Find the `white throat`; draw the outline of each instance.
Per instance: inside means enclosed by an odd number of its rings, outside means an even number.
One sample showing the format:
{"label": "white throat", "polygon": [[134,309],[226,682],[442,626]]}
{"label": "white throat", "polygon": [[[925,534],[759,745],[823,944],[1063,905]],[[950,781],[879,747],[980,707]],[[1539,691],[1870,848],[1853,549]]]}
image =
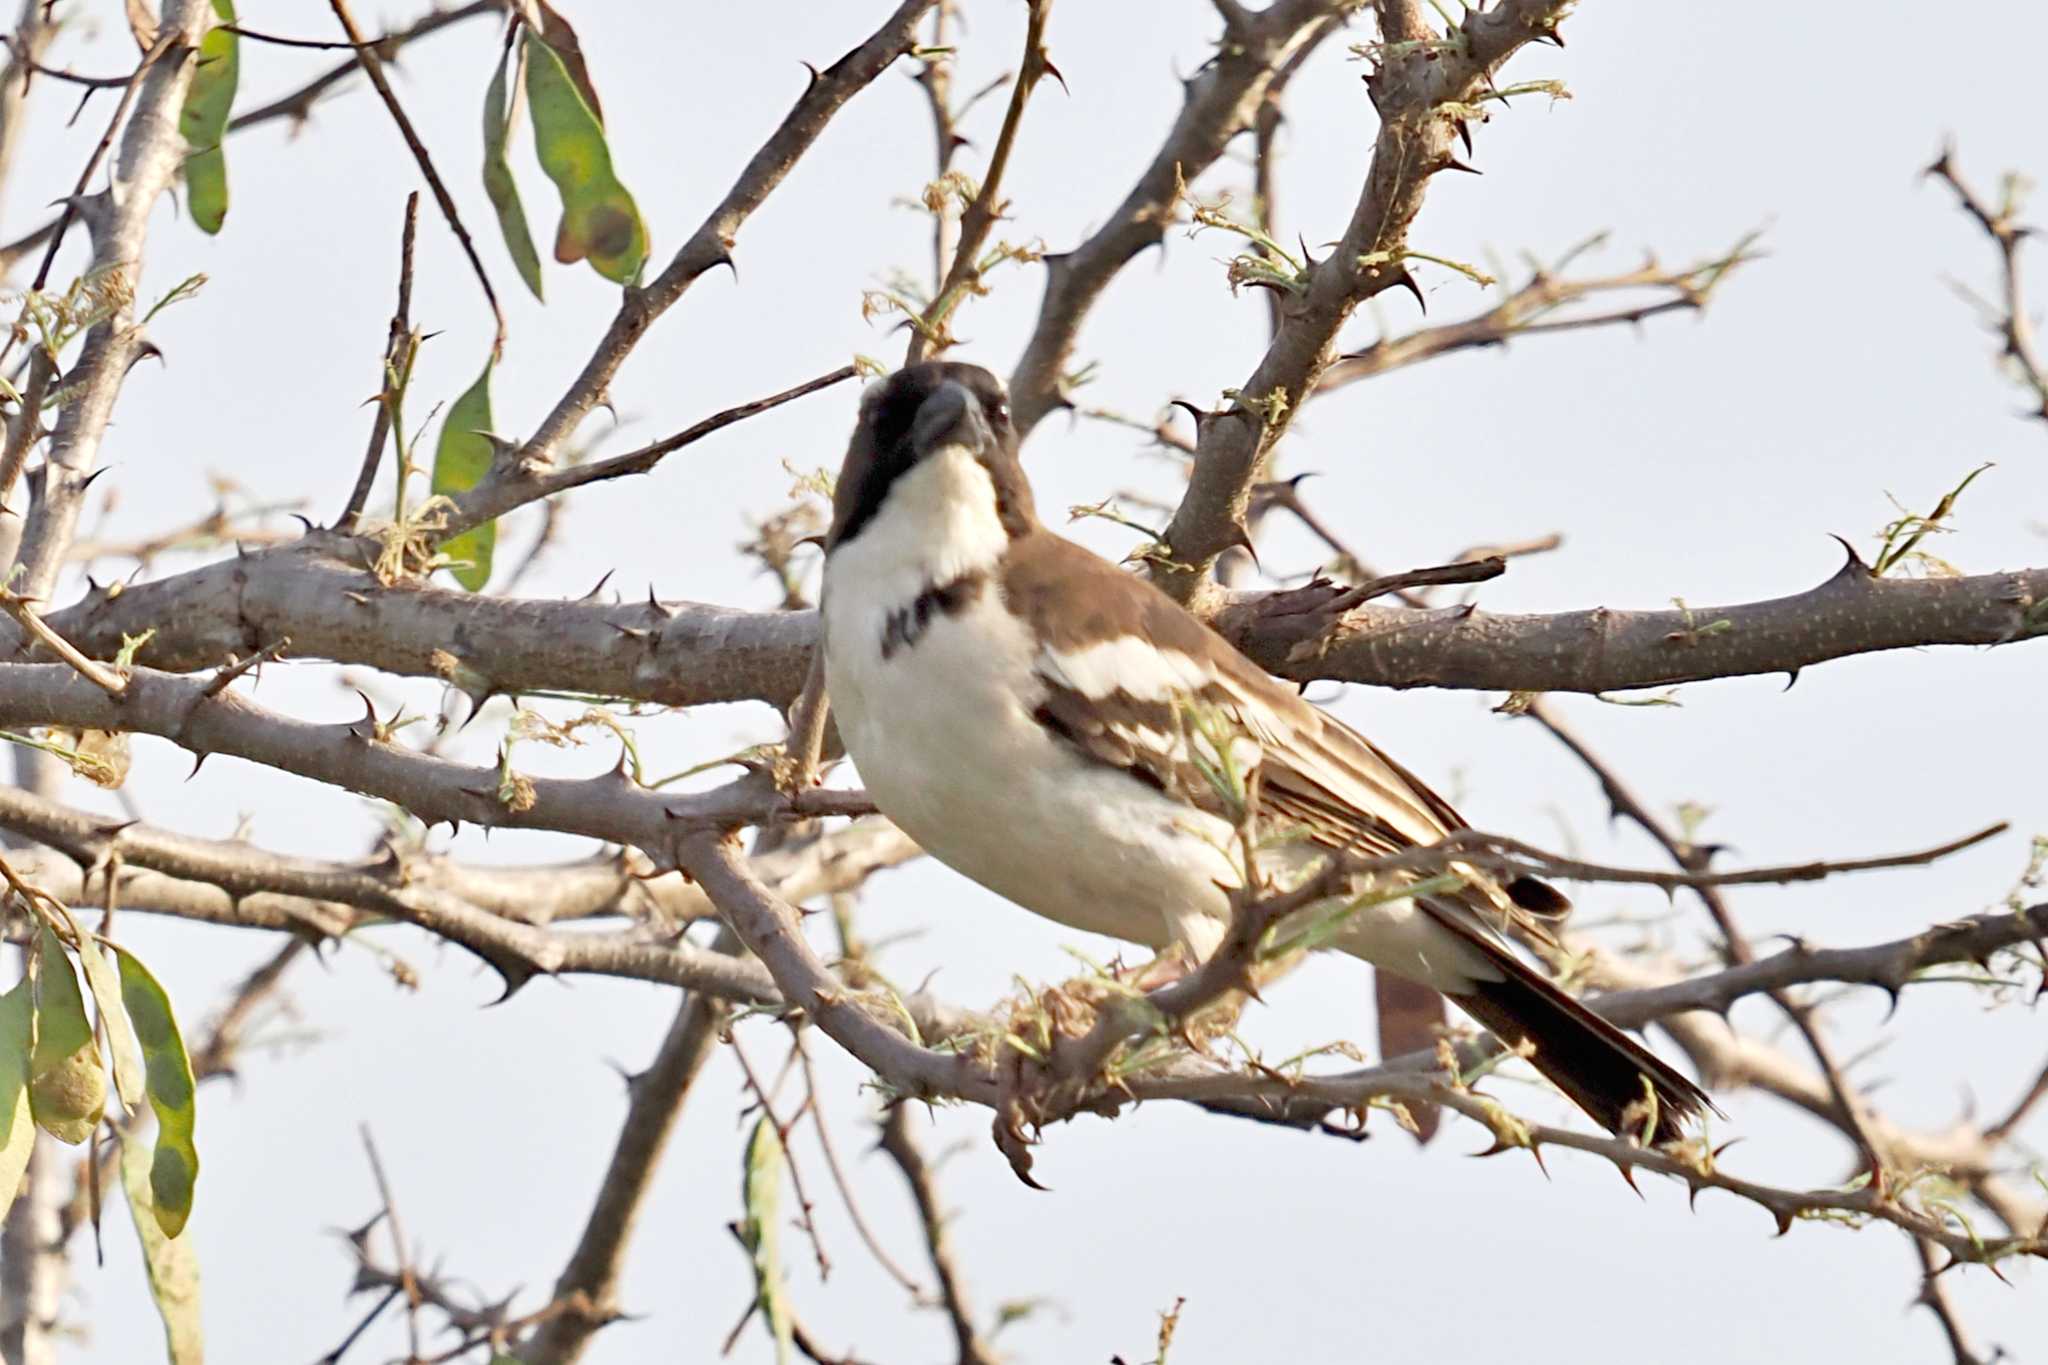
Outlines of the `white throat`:
{"label": "white throat", "polygon": [[931,588],[992,569],[1007,550],[1010,540],[998,514],[995,488],[989,473],[965,446],[947,446],[933,452],[894,482],[878,512],[851,540],[836,547],[826,563],[825,613],[828,633],[847,639],[872,636],[872,618],[906,605]]}

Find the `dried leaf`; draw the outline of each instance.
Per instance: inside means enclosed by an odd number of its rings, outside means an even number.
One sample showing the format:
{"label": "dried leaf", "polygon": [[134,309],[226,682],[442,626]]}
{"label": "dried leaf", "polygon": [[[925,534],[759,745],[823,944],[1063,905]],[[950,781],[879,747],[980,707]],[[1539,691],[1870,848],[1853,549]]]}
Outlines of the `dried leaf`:
{"label": "dried leaf", "polygon": [[740,1236],[752,1252],[756,1286],[756,1305],[763,1313],[774,1339],[778,1365],[788,1365],[793,1347],[793,1321],[786,1298],[779,1253],[780,1222],[779,1209],[785,1159],[784,1149],[775,1126],[764,1114],[755,1125],[746,1150],[742,1191],[745,1216]]}
{"label": "dried leaf", "polygon": [[193,1138],[195,1116],[194,1083],[189,1058],[167,996],[159,982],[128,949],[117,947],[123,1004],[131,1020],[145,1060],[146,1089],[160,1129],[149,1174],[150,1205],[164,1237],[177,1239],[190,1214],[199,1162]]}
{"label": "dried leaf", "polygon": [[203,1365],[204,1352],[201,1319],[200,1274],[192,1241],[167,1235],[162,1227],[166,1215],[153,1199],[154,1175],[146,1148],[131,1136],[122,1142],[121,1165],[122,1182],[141,1246],[149,1285],[164,1326],[169,1365]]}
{"label": "dried leaf", "polygon": [[555,244],[555,259],[566,264],[586,259],[606,279],[623,284],[636,280],[648,252],[647,232],[631,194],[617,178],[601,123],[556,51],[529,33],[525,43],[527,59],[526,83],[539,160],[561,197],[563,210]]}
{"label": "dried leaf", "polygon": [[[494,362],[488,363],[476,381],[450,405],[439,437],[431,485],[434,495],[451,495],[469,490],[484,478],[493,460],[493,444],[487,434],[493,428],[489,385]],[[459,563],[449,569],[460,584],[472,592],[483,590],[491,574],[496,525],[488,521],[445,542],[441,553]]]}
{"label": "dried leaf", "polygon": [[88,1139],[104,1115],[107,1086],[104,1069],[74,969],[55,933],[45,924],[40,931],[33,991],[32,1046],[29,1091],[31,1110],[38,1125],[62,1142],[75,1145]]}
{"label": "dried leaf", "polygon": [[483,183],[496,214],[508,249],[520,275],[537,298],[544,299],[540,264],[507,155],[510,127],[507,87],[512,54],[508,51],[488,88],[483,118],[484,148]]}
{"label": "dried leaf", "polygon": [[0,1218],[4,1216],[18,1192],[33,1150],[35,1128],[28,1097],[32,1044],[32,1007],[29,981],[25,977],[0,998]]}
{"label": "dried leaf", "polygon": [[[239,41],[236,34],[216,25],[202,39],[198,60],[180,117],[179,130],[191,150],[183,166],[190,210],[196,224],[209,235],[220,232],[229,203],[223,144],[238,81]],[[212,0],[214,12],[225,23],[235,22],[234,0]]]}

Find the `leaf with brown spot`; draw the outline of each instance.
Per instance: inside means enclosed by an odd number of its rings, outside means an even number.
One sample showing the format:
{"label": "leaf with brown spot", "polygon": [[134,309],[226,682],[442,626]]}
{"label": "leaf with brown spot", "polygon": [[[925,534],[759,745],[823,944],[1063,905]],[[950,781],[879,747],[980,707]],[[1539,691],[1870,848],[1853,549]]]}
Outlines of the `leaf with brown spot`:
{"label": "leaf with brown spot", "polygon": [[632,195],[617,177],[601,123],[558,53],[529,33],[526,40],[528,101],[540,164],[556,187],[562,202],[562,216],[554,247],[555,259],[566,264],[588,259],[593,269],[615,283],[630,284],[637,278],[649,252],[647,232]]}

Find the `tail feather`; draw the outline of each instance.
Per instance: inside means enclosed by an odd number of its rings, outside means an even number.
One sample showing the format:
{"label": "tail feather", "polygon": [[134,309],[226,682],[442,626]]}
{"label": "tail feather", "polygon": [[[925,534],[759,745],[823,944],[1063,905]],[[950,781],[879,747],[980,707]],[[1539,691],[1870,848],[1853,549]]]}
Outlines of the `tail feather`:
{"label": "tail feather", "polygon": [[1596,1121],[1615,1135],[1641,1135],[1650,1116],[1647,1097],[1654,1092],[1655,1112],[1650,1131],[1653,1144],[1684,1136],[1685,1125],[1715,1106],[1703,1090],[1617,1026],[1604,1019],[1505,948],[1472,936],[1503,971],[1502,981],[1476,983],[1469,993],[1450,994],[1450,999],[1508,1045],[1529,1050],[1531,1064]]}

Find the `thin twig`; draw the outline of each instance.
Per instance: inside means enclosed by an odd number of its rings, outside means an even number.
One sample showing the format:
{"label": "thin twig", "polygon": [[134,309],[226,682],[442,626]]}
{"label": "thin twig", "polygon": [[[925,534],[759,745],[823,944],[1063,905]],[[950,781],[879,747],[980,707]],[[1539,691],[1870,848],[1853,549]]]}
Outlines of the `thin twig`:
{"label": "thin twig", "polygon": [[501,356],[508,331],[504,311],[471,237],[462,222],[453,199],[432,162],[431,156],[400,104],[383,70],[383,60],[374,44],[366,42],[349,8],[349,0],[329,0],[330,6],[355,48],[358,62],[385,105],[434,194],[438,206],[458,240],[491,309],[495,324],[492,357]]}
{"label": "thin twig", "polygon": [[345,50],[358,51],[365,48],[381,49],[389,37],[362,41],[341,41],[294,38],[257,31],[238,24],[227,24],[220,26],[226,31],[259,43],[292,48],[319,50]]}
{"label": "thin twig", "polygon": [[591,483],[649,472],[670,454],[734,424],[857,376],[856,368],[848,364],[780,392],[722,410],[666,438],[623,454],[582,464],[541,468],[514,466],[508,477],[492,476],[476,488],[455,498],[456,509],[447,519],[443,534],[451,535],[497,517],[517,507]]}
{"label": "thin twig", "polygon": [[947,1230],[948,1217],[940,1203],[935,1176],[908,1122],[912,1104],[903,1101],[890,1107],[881,1128],[881,1148],[896,1165],[906,1181],[919,1212],[929,1257],[939,1281],[943,1305],[953,1328],[959,1365],[992,1365],[998,1358],[981,1334]]}
{"label": "thin twig", "polygon": [[2035,399],[2036,407],[2031,415],[2048,421],[2048,360],[2039,352],[2023,286],[2019,255],[2022,244],[2034,231],[2017,221],[2017,191],[2009,187],[2005,202],[1995,209],[1978,196],[1955,168],[1952,149],[1945,149],[1925,173],[1950,185],[1963,207],[1993,241],[2000,254],[2003,298],[1992,327],[2000,337],[2004,356],[2013,364]]}
{"label": "thin twig", "polygon": [[[1713,850],[1683,840],[1637,798],[1616,773],[1539,698],[1529,706],[1529,713],[1597,776],[1614,815],[1627,817],[1648,833],[1681,868],[1693,873],[1707,870]],[[1773,989],[1766,994],[1802,1035],[1840,1109],[1838,1126],[1856,1145],[1873,1179],[1881,1184],[1888,1178],[1882,1150],[1870,1132],[1860,1100],[1814,1018],[1812,1007],[1794,1000],[1787,990]],[[1727,963],[1739,966],[1755,962],[1755,953],[1716,886],[1693,883],[1690,887],[1722,933]]]}
{"label": "thin twig", "polygon": [[[801,1117],[801,1111],[787,1123],[778,1118],[774,1109],[769,1088],[763,1085],[736,1037],[729,1030],[725,1039],[741,1069],[747,1086],[763,1116],[775,1130],[786,1157],[785,1163],[799,1207],[798,1219],[812,1245],[821,1280],[829,1278],[831,1263],[820,1240],[813,1218],[814,1205],[806,1192],[798,1164],[790,1147],[790,1137],[796,1118]],[[807,1108],[811,1102],[808,1096],[803,1107]]]}
{"label": "thin twig", "polygon": [[818,1099],[818,1084],[813,1064],[801,1032],[793,1033],[793,1046],[801,1067],[809,1100],[808,1108],[830,1173],[858,1235],[884,1271],[918,1301],[925,1301],[927,1296],[925,1288],[900,1267],[888,1252],[867,1222],[840,1162]]}
{"label": "thin twig", "polygon": [[949,335],[945,327],[950,314],[978,282],[980,253],[1006,205],[999,193],[1014,148],[1024,109],[1039,81],[1047,74],[1060,78],[1046,55],[1043,38],[1052,0],[1027,0],[1028,14],[1021,64],[983,183],[963,213],[949,268],[932,300],[911,330],[905,364],[917,363],[929,352],[943,350]]}
{"label": "thin twig", "polygon": [[[233,133],[287,117],[306,119],[317,96],[361,69],[353,58],[329,70],[299,88],[267,104],[233,117],[226,131]],[[473,0],[457,9],[432,11],[410,26],[378,40],[377,49],[388,60],[394,59],[399,50],[409,42],[474,17],[499,12],[504,8],[502,0]],[[60,216],[0,248],[0,270],[6,270],[32,250],[49,242],[63,220]]]}
{"label": "thin twig", "polygon": [[347,533],[354,533],[359,527],[382,460],[392,419],[391,386],[411,333],[410,310],[413,283],[419,196],[416,190],[408,194],[403,217],[400,270],[396,308],[389,325],[387,343],[379,375],[379,390],[370,441],[359,474],[335,527]]}
{"label": "thin twig", "polygon": [[368,1125],[360,1126],[360,1134],[383,1205],[383,1217],[398,1265],[399,1286],[404,1292],[408,1308],[408,1325],[412,1360],[421,1355],[418,1313],[424,1302],[420,1282],[414,1271],[410,1252],[394,1196]]}
{"label": "thin twig", "polygon": [[87,657],[46,623],[25,598],[5,589],[0,589],[0,607],[42,645],[111,697],[122,698],[127,688],[126,680],[111,670]]}
{"label": "thin twig", "polygon": [[[80,174],[57,219],[28,293],[39,295],[46,285],[59,250],[95,175],[111,147],[139,93],[144,75],[176,42],[178,33],[167,28],[156,39],[135,70],[124,80],[122,93],[115,110]],[[4,362],[18,337],[26,337],[27,329],[21,322],[0,341],[0,362]],[[23,318],[27,316],[25,302]]]}
{"label": "thin twig", "polygon": [[264,663],[277,659],[290,644],[291,636],[279,637],[243,658],[233,661],[219,670],[202,691],[202,697],[209,699],[216,697],[236,680]]}

